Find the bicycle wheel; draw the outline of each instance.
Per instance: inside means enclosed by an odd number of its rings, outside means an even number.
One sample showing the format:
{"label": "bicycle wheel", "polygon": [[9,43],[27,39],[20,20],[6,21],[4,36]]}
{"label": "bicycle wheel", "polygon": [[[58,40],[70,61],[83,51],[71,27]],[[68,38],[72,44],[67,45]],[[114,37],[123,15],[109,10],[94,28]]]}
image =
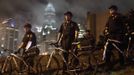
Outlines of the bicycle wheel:
{"label": "bicycle wheel", "polygon": [[7,58],[4,63],[2,67],[2,70],[1,71],[2,75],[13,75],[13,68],[11,67],[13,67],[11,63],[11,60],[7,60],[9,59]]}
{"label": "bicycle wheel", "polygon": [[36,59],[35,62],[35,66],[37,73],[37,75],[43,75],[42,67],[40,63],[41,56],[36,57],[38,58],[34,58]]}
{"label": "bicycle wheel", "polygon": [[[50,55],[41,55],[41,57],[39,61],[40,66],[43,73],[41,74],[50,75],[58,75],[59,71],[60,65],[56,57],[54,55],[52,58],[49,64],[50,65],[48,65],[49,58],[50,60]],[[47,65],[49,66],[47,67],[46,68]]]}
{"label": "bicycle wheel", "polygon": [[[14,64],[12,64],[16,67],[14,72],[16,73],[13,75],[21,75],[19,74],[24,75],[28,75],[29,71],[30,71],[29,67],[25,61],[23,59],[19,58],[15,58]],[[15,62],[16,62],[16,63],[15,64]]]}
{"label": "bicycle wheel", "polygon": [[80,68],[79,63],[79,59],[75,54],[71,53],[69,53],[69,57],[68,61],[69,59],[68,66],[68,71],[67,69],[68,74],[66,75],[79,75],[78,71],[79,71]]}
{"label": "bicycle wheel", "polygon": [[85,74],[84,75],[88,74],[95,75],[95,74],[97,70],[97,60],[93,54],[91,53],[85,52],[87,53],[80,53],[82,54],[78,55],[79,61],[79,65],[81,69],[81,72]]}
{"label": "bicycle wheel", "polygon": [[40,63],[37,63],[36,66],[37,75],[43,75],[42,67]]}

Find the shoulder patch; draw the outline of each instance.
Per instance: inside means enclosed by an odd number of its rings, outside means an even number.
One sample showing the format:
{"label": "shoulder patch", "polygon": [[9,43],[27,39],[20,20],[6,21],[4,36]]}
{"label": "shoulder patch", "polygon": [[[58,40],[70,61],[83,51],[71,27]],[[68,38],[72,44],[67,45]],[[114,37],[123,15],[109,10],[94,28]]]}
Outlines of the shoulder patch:
{"label": "shoulder patch", "polygon": [[27,34],[27,38],[28,37],[31,35]]}
{"label": "shoulder patch", "polygon": [[29,36],[31,39],[32,35],[32,34],[30,34]]}

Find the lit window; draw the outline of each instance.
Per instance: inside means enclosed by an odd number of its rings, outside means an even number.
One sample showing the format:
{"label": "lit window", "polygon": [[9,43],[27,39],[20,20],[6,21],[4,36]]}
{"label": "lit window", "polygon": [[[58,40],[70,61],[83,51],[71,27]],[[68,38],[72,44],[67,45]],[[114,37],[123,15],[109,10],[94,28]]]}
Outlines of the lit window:
{"label": "lit window", "polygon": [[4,47],[4,44],[1,44],[1,47]]}
{"label": "lit window", "polygon": [[4,36],[3,38],[2,36],[1,40],[5,40]]}

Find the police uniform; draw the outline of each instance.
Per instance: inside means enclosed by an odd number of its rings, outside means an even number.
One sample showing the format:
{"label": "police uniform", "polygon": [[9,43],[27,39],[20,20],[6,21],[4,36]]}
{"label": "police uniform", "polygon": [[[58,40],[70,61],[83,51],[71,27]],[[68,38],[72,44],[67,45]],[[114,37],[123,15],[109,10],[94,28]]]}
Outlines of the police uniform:
{"label": "police uniform", "polygon": [[22,47],[24,49],[25,49],[29,41],[33,42],[32,43],[30,47],[36,46],[37,42],[36,44],[36,38],[35,34],[31,31],[30,31],[26,33],[23,38],[22,42],[24,43]]}
{"label": "police uniform", "polygon": [[[71,51],[72,43],[73,41],[74,43],[75,39],[75,31],[79,31],[79,27],[78,27],[77,23],[76,23],[72,21],[68,22],[70,23],[63,23],[60,28],[59,33],[63,34],[62,41],[61,39],[61,44],[62,48],[68,52],[70,49]],[[66,61],[68,62],[68,53],[64,52],[63,55]],[[63,67],[65,68],[63,69],[66,69],[65,62]]]}
{"label": "police uniform", "polygon": [[36,46],[37,42],[36,44],[36,35],[31,31],[27,32],[26,32],[23,38],[22,43],[23,41],[23,46],[22,47],[24,51],[23,50],[24,58],[23,59],[27,61],[25,62],[29,63],[27,64],[33,66],[34,64],[34,59],[35,55],[33,56],[25,56],[25,49],[29,41],[33,42],[32,43],[29,49],[34,46]]}
{"label": "police uniform", "polygon": [[61,42],[62,47],[66,50],[72,49],[71,48],[72,43],[75,39],[75,31],[79,31],[79,27],[78,27],[77,23],[76,23],[72,21],[69,23],[63,23],[60,28],[59,33],[62,33],[63,35]]}
{"label": "police uniform", "polygon": [[[105,27],[106,28],[105,32],[106,30],[106,35],[108,39],[111,39],[119,41],[121,43],[113,42],[109,42],[107,46],[106,53],[106,59],[105,57],[106,65],[107,63],[110,67],[111,63],[110,65],[111,62],[110,59],[112,54],[112,50],[116,48],[111,44],[114,43],[123,53],[124,51],[124,46],[125,48],[124,44],[125,46],[124,42],[125,38],[125,34],[127,31],[127,29],[125,25],[125,17],[118,13],[117,13],[113,15],[109,17],[109,18]],[[124,56],[121,52],[117,51],[119,52],[120,64],[123,65],[124,63]]]}
{"label": "police uniform", "polygon": [[129,32],[128,31],[129,37],[129,41],[128,46],[129,44],[128,49],[129,55],[133,60],[134,56],[133,53],[134,55],[134,50],[133,52],[134,48],[134,11],[131,11],[128,16],[127,21],[128,30]]}

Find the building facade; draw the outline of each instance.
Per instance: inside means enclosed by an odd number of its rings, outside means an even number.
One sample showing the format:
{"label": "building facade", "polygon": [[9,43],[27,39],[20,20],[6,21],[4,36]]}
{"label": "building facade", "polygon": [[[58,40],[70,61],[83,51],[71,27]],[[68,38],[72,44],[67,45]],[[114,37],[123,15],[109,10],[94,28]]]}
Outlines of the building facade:
{"label": "building facade", "polygon": [[17,49],[18,37],[18,29],[12,26],[7,23],[3,24],[0,24],[0,46],[8,49],[13,50]]}

